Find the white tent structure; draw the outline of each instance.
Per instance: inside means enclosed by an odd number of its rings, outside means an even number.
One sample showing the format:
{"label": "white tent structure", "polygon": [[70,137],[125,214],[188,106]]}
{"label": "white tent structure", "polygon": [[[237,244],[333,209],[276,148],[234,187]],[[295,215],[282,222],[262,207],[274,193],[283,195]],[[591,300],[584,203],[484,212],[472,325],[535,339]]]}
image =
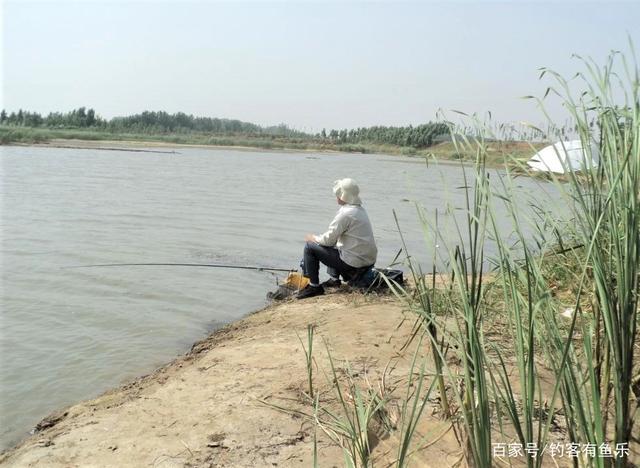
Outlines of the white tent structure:
{"label": "white tent structure", "polygon": [[581,140],[573,140],[571,141],[558,142],[553,145],[547,146],[534,155],[527,163],[534,171],[551,172],[563,174],[569,171],[578,171],[597,167],[599,163],[599,153],[596,145],[591,145],[590,151],[585,151]]}

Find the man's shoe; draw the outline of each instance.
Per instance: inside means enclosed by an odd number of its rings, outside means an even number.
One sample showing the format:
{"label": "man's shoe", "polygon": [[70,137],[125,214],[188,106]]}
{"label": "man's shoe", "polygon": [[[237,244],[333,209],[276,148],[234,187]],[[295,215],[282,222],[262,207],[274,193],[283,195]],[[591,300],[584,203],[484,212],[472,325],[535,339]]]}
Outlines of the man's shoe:
{"label": "man's shoe", "polygon": [[323,295],[325,291],[322,285],[315,286],[307,285],[306,287],[299,291],[297,295],[297,299],[303,299]]}
{"label": "man's shoe", "polygon": [[330,279],[320,284],[324,287],[327,288],[333,288],[340,287],[341,285],[341,280],[338,278],[330,278]]}

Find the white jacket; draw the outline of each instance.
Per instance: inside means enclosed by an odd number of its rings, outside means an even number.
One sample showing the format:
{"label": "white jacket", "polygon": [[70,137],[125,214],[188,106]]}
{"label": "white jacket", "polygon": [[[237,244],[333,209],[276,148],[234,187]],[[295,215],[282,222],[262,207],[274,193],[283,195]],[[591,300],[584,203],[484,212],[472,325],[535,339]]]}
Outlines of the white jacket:
{"label": "white jacket", "polygon": [[353,267],[358,268],[375,264],[377,256],[377,249],[370,220],[363,206],[346,204],[341,206],[333,220],[324,234],[314,236],[315,240],[321,245],[329,247],[337,247],[340,257],[344,262]]}

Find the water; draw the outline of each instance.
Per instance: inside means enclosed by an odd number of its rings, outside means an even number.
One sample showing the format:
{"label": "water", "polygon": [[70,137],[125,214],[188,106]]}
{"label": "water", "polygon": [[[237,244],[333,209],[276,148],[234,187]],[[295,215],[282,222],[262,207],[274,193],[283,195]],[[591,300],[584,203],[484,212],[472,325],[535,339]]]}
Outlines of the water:
{"label": "water", "polygon": [[[361,196],[373,223],[380,253],[378,267],[392,261],[401,245],[392,212],[395,208],[412,250],[428,265],[430,255],[423,242],[412,199],[420,201],[430,213],[449,202],[462,207],[461,170],[456,166],[428,166],[414,159],[375,155],[307,154],[198,149],[179,149],[179,155],[95,150],[2,147],[2,308],[0,342],[0,449],[15,443],[49,412],[90,397],[167,362],[214,329],[265,305],[265,292],[275,289],[275,277],[263,272],[194,268],[144,267],[68,269],[72,265],[125,262],[197,262],[296,268],[300,259],[305,233],[322,233],[338,209],[330,189],[335,179],[352,176],[361,184]],[[526,191],[538,193],[537,183],[522,178]]]}

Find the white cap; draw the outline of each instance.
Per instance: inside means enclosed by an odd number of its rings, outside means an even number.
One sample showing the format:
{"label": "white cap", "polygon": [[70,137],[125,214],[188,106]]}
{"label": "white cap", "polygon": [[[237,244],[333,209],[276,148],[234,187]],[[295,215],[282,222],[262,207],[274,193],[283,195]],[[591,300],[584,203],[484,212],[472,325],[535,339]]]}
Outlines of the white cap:
{"label": "white cap", "polygon": [[346,179],[341,179],[334,182],[333,192],[339,199],[347,204],[355,205],[359,205],[362,203],[359,197],[359,188],[355,180],[348,178],[344,178]]}

